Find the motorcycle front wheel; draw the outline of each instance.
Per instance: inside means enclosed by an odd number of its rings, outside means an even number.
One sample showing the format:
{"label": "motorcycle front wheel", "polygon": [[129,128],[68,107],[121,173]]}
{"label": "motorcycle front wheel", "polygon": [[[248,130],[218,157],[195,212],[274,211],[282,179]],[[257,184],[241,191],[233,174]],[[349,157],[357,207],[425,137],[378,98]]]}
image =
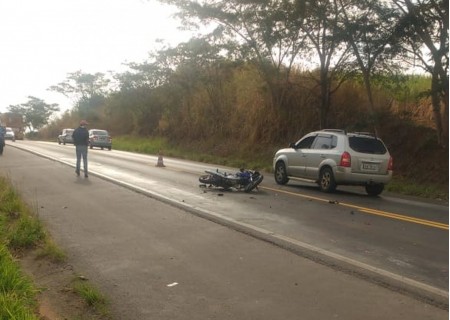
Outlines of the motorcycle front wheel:
{"label": "motorcycle front wheel", "polygon": [[252,181],[248,184],[245,186],[244,190],[246,193],[250,192],[254,189],[261,183],[263,179],[263,175],[257,175],[259,176],[254,176]]}

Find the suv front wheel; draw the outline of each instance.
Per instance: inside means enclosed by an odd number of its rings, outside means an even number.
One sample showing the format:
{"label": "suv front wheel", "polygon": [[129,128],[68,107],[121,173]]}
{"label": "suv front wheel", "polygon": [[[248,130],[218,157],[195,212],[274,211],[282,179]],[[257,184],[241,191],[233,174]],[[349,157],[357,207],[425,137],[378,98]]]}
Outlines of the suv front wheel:
{"label": "suv front wheel", "polygon": [[328,167],[326,167],[321,170],[319,178],[319,186],[321,190],[321,191],[329,193],[334,191],[336,188],[336,184],[332,170]]}
{"label": "suv front wheel", "polygon": [[289,180],[288,176],[287,175],[286,168],[285,164],[281,161],[280,161],[276,163],[274,175],[276,183],[279,184],[283,185],[287,183]]}
{"label": "suv front wheel", "polygon": [[377,196],[382,193],[382,192],[384,189],[384,184],[368,184],[365,186],[366,192],[367,192],[369,196]]}

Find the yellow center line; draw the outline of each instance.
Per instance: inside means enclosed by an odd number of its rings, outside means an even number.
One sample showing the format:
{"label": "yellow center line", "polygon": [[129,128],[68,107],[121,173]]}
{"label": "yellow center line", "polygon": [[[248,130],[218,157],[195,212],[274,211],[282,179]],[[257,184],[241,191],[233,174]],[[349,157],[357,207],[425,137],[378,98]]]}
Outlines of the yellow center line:
{"label": "yellow center line", "polygon": [[[428,226],[445,230],[449,230],[449,225],[442,223],[423,219],[411,217],[394,213],[364,207],[347,203],[339,202],[334,203],[340,205],[347,207],[353,208],[365,213],[381,216],[389,218]],[[331,201],[326,199],[318,197],[301,194],[283,190],[266,187],[261,186],[260,188],[273,191],[292,195],[305,198],[329,203]]]}

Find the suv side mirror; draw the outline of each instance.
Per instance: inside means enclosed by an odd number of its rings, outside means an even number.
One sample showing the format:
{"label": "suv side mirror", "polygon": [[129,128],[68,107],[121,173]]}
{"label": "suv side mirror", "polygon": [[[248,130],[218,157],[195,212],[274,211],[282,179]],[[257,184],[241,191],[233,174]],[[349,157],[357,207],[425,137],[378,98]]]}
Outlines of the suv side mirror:
{"label": "suv side mirror", "polygon": [[289,145],[289,148],[295,148],[295,143],[291,142]]}

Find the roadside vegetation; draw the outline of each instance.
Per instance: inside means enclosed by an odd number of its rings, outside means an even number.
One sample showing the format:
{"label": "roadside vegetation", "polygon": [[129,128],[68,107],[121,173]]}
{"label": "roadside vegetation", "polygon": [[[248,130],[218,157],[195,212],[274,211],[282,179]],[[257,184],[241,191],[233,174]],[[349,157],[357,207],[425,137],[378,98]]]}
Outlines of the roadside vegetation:
{"label": "roadside vegetation", "polygon": [[38,316],[35,314],[36,304],[36,289],[30,279],[22,274],[21,270],[4,244],[0,244],[0,251],[0,319],[4,320],[9,319],[39,320]]}
{"label": "roadside vegetation", "polygon": [[[36,212],[23,202],[7,177],[0,177],[0,320],[18,319],[23,320],[41,320],[38,310],[38,294],[46,289],[37,287],[31,276],[26,274],[21,270],[20,257],[24,255],[30,250],[37,250],[37,259],[46,259],[53,263],[63,263],[66,259],[65,253],[55,244],[47,233]],[[93,307],[100,315],[107,315],[107,302],[104,296],[91,284],[83,280],[81,283],[78,278],[73,281],[73,292],[77,293],[88,305]]]}

